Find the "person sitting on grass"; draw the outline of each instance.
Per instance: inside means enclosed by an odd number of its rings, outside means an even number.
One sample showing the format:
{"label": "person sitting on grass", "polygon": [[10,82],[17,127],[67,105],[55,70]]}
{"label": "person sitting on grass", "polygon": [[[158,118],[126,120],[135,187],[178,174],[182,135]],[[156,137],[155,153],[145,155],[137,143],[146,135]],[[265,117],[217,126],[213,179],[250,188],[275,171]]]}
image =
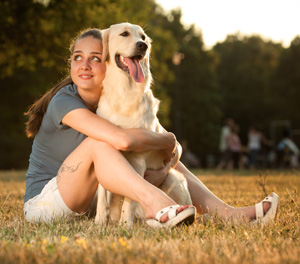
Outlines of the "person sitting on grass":
{"label": "person sitting on grass", "polygon": [[159,170],[146,170],[145,179],[139,176],[120,151],[134,151],[138,152],[156,150],[163,150],[167,161],[171,161],[176,145],[176,138],[171,132],[157,133],[144,129],[122,129],[95,114],[102,89],[102,82],[105,76],[106,64],[102,60],[102,42],[101,31],[97,29],[86,29],[71,43],[70,76],[49,91],[32,105],[26,113],[28,119],[26,128],[28,137],[34,137],[26,179],[26,190],[24,198],[24,212],[26,221],[50,221],[58,217],[75,217],[88,213],[92,205],[99,183],[107,190],[129,198],[139,203],[145,211],[147,219],[155,219],[163,227],[172,227],[181,223],[188,224],[192,222],[186,220],[196,216],[196,209],[200,214],[208,213],[213,214],[217,212],[219,216],[225,219],[233,218],[248,221],[257,219],[264,223],[274,219],[277,210],[278,196],[274,193],[256,206],[236,208],[229,206],[217,197],[194,175],[180,162],[175,165],[175,169],[183,173],[186,178],[193,205],[178,205],[169,197],[157,187],[164,181],[173,162],[169,162],[165,167]]}

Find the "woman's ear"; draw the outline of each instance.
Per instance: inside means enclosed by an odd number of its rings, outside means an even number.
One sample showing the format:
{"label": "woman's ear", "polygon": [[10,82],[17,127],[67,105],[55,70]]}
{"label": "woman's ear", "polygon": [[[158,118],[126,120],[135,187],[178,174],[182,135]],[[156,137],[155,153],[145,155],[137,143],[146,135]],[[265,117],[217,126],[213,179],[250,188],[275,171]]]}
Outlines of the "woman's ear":
{"label": "woman's ear", "polygon": [[110,33],[109,29],[104,29],[106,30],[101,30],[102,36],[102,61],[104,62],[109,60],[109,45],[108,47],[109,31]]}

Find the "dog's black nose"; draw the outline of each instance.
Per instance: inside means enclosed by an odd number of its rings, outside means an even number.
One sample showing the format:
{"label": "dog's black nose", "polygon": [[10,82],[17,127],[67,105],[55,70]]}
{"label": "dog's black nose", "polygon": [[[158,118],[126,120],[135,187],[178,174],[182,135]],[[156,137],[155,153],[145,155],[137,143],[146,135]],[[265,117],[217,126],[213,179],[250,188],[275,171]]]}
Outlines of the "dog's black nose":
{"label": "dog's black nose", "polygon": [[136,43],[136,46],[137,50],[143,52],[147,50],[148,46],[145,42],[140,41]]}

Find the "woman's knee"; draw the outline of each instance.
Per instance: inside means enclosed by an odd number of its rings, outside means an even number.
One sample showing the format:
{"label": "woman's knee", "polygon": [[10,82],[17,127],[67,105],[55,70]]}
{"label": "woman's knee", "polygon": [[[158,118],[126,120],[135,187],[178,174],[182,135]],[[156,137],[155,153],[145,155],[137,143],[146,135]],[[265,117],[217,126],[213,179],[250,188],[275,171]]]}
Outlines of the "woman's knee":
{"label": "woman's knee", "polygon": [[89,137],[85,139],[85,144],[87,144],[88,152],[89,153],[91,153],[93,157],[100,155],[107,152],[108,151],[117,151],[117,150],[107,143],[102,141],[96,140],[92,138]]}

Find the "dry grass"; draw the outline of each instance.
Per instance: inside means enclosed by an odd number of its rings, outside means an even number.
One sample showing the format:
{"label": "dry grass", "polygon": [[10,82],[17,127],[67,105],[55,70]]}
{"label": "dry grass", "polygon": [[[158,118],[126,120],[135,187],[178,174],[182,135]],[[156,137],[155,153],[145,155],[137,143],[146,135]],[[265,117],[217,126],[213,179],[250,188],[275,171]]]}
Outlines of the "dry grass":
{"label": "dry grass", "polygon": [[300,217],[300,202],[299,198],[300,176],[299,171],[289,172],[268,172],[265,184],[261,181],[264,175],[260,178],[258,173],[246,173],[242,174],[226,172],[200,171],[196,172],[204,183],[217,195],[226,202],[234,206],[242,206],[253,205],[264,197],[262,183],[267,192],[276,191],[280,197],[280,206],[276,223],[270,226],[260,227],[253,227],[249,224],[235,225],[218,221],[210,222],[205,226],[201,220],[201,215],[195,224],[188,228],[179,228],[171,230],[154,230],[143,225],[135,226],[131,231],[119,226],[110,226],[106,228],[97,226],[90,220],[84,218],[79,221],[68,223],[62,220],[51,224],[32,224],[24,222],[23,211],[23,197],[25,189],[24,171],[0,172],[0,263],[144,263],[277,263],[299,263],[300,249],[299,237]]}

